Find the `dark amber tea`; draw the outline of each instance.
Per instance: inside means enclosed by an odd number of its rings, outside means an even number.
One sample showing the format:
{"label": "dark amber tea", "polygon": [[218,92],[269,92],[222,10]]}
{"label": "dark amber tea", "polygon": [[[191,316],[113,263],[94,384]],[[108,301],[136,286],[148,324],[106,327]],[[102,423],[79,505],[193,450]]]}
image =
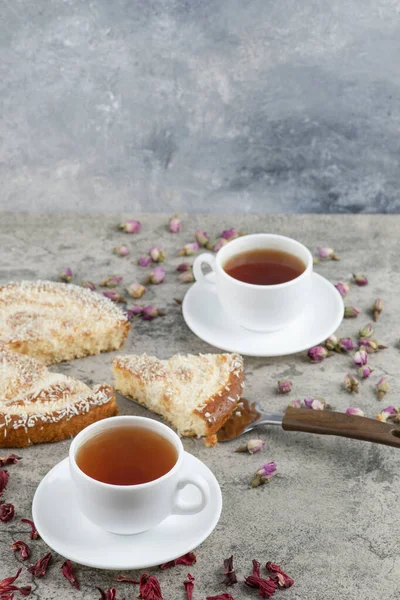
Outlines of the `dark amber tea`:
{"label": "dark amber tea", "polygon": [[305,271],[306,267],[302,261],[297,257],[289,253],[280,250],[272,249],[254,249],[236,255],[227,260],[224,266],[225,272],[232,277],[242,282],[259,285],[270,285],[281,284],[295,279]]}
{"label": "dark amber tea", "polygon": [[177,461],[178,456],[175,447],[163,436],[149,429],[136,427],[119,427],[109,429],[95,435],[84,443],[78,450],[76,457],[76,462],[79,468],[88,476],[104,483],[119,485],[131,485],[144,483],[152,481],[164,475],[171,470]]}

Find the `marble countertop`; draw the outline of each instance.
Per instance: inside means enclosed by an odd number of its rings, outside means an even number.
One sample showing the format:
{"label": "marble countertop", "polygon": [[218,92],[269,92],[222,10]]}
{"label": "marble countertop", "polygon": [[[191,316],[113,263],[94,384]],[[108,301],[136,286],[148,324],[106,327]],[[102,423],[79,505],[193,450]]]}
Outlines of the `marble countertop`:
{"label": "marble countertop", "polygon": [[[343,322],[338,334],[356,336],[359,328],[370,320],[368,309],[377,296],[382,296],[386,307],[376,327],[376,337],[389,348],[369,358],[374,374],[361,385],[360,395],[349,395],[343,388],[343,377],[352,367],[351,357],[337,354],[319,364],[310,364],[305,353],[281,358],[245,358],[247,397],[259,399],[263,407],[281,412],[292,399],[321,395],[339,410],[358,405],[371,418],[387,404],[396,404],[400,391],[398,347],[399,252],[400,216],[269,216],[199,215],[183,216],[183,232],[173,236],[166,229],[168,215],[141,215],[142,231],[135,236],[116,231],[115,225],[123,219],[122,215],[36,215],[3,213],[0,218],[0,240],[2,251],[0,282],[25,279],[56,279],[63,267],[72,267],[75,283],[87,279],[97,282],[111,273],[123,275],[126,285],[144,276],[135,260],[157,242],[168,251],[166,283],[151,287],[144,299],[165,311],[165,317],[149,322],[135,320],[129,338],[119,353],[145,352],[165,358],[177,352],[216,352],[192,334],[185,324],[175,298],[183,298],[187,286],[178,282],[175,268],[181,260],[175,253],[189,240],[198,226],[214,236],[223,229],[234,225],[247,232],[271,231],[295,237],[312,249],[324,244],[333,247],[342,261],[316,265],[316,270],[333,282],[349,279],[353,271],[367,273],[370,283],[362,289],[352,286],[347,302],[361,308],[360,318]],[[262,455],[235,454],[236,442],[207,449],[201,440],[184,439],[185,449],[204,461],[216,475],[223,494],[223,509],[219,525],[197,551],[197,565],[166,570],[149,569],[159,577],[165,600],[184,599],[183,582],[189,569],[196,578],[195,600],[226,591],[222,583],[222,560],[233,553],[239,580],[250,572],[252,559],[277,562],[296,580],[292,589],[276,593],[276,598],[318,600],[375,600],[400,598],[398,541],[400,534],[398,512],[400,453],[394,449],[345,439],[290,433],[266,427],[256,434],[267,442]],[[0,579],[14,574],[20,565],[10,548],[13,540],[29,540],[20,517],[29,517],[32,498],[40,479],[58,462],[67,456],[69,441],[19,450],[23,460],[17,465],[9,467],[10,479],[5,499],[15,504],[16,516],[11,522],[0,525]],[[78,592],[61,576],[62,557],[55,555],[45,578],[34,580],[32,597],[42,599],[96,599],[100,596],[95,587],[110,588],[116,573],[75,566],[82,590]],[[53,368],[91,383],[112,382],[110,363],[116,352],[57,365]],[[249,490],[252,474],[264,462],[276,460],[280,474],[268,485]],[[372,385],[385,373],[391,389],[383,403],[378,402]],[[117,397],[121,414],[148,414],[126,398]],[[231,592],[236,600],[258,598],[257,592],[239,583]],[[293,392],[283,397],[277,394],[276,381],[284,377],[293,380]],[[117,583],[117,599],[136,597],[137,588]],[[33,563],[49,550],[42,541],[31,541]],[[124,241],[132,248],[130,258],[118,258],[111,249]],[[23,569],[21,584],[29,583],[30,575]]]}

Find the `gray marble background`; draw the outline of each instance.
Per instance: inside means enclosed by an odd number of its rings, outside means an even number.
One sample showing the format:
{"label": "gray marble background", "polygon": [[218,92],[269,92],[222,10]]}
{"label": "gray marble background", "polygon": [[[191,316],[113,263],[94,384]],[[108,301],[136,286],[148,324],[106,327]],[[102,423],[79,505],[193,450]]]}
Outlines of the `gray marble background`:
{"label": "gray marble background", "polygon": [[399,210],[400,102],[400,4],[398,0],[206,0],[3,0],[0,5],[0,208],[15,210],[68,210],[302,212],[395,212]]}

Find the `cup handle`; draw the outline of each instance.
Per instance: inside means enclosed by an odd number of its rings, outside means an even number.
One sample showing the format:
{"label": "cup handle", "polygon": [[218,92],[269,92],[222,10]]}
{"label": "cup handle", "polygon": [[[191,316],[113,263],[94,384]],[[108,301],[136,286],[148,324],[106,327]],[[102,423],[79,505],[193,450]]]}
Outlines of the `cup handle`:
{"label": "cup handle", "polygon": [[[181,478],[177,485],[176,496],[173,509],[171,514],[186,515],[195,514],[203,510],[208,503],[210,497],[209,486],[206,480],[202,477],[198,475],[193,475]],[[188,502],[179,497],[179,492],[189,484],[195,486],[200,491],[201,499],[195,503]]]}
{"label": "cup handle", "polygon": [[204,263],[208,264],[211,268],[212,271],[215,275],[215,269],[216,259],[214,255],[210,253],[203,253],[196,258],[193,265],[193,270],[194,276],[197,282],[200,282],[208,284],[215,285],[216,282],[205,276],[202,270],[202,266]]}

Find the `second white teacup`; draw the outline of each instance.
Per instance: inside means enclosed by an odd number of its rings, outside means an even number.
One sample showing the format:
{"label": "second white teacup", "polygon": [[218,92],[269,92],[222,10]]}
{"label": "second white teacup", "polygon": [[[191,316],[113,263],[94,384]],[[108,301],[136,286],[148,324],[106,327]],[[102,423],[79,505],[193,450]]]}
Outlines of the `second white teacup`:
{"label": "second white teacup", "polygon": [[[193,267],[195,279],[209,285],[215,286],[218,297],[224,312],[237,323],[246,329],[259,332],[272,332],[284,328],[294,321],[301,315],[305,308],[312,292],[312,279],[313,259],[309,250],[302,244],[294,239],[274,234],[261,233],[243,236],[232,241],[221,248],[216,255],[209,253],[203,253],[196,258]],[[223,268],[229,259],[244,252],[262,249],[272,249],[288,253],[300,259],[304,265],[305,269],[300,275],[289,281],[273,285],[261,285],[243,282],[229,275]],[[205,276],[202,269],[204,263],[209,264],[215,277]]]}

